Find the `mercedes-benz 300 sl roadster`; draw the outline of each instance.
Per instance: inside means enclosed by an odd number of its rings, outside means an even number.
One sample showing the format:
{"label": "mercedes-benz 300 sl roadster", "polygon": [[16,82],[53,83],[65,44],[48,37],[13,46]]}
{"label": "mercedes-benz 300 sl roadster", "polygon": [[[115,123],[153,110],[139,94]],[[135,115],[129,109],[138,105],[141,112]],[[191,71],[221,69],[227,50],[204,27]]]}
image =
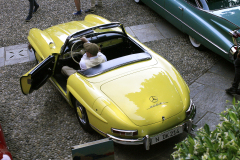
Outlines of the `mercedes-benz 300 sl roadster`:
{"label": "mercedes-benz 300 sl roadster", "polygon": [[[40,63],[20,78],[21,89],[24,94],[28,94],[38,89],[49,79],[71,106],[75,109],[77,117],[83,129],[87,131],[95,130],[102,135],[110,138],[115,142],[123,144],[134,145],[144,144],[147,150],[152,145],[174,136],[180,134],[184,131],[190,132],[192,128],[192,122],[196,112],[196,107],[190,99],[189,88],[179,73],[169,62],[159,55],[139,42],[128,34],[121,23],[113,23],[97,15],[87,15],[83,21],[75,21],[57,25],[44,30],[34,28],[30,30],[28,38],[30,44],[29,47],[34,51],[37,61]],[[79,38],[84,36],[90,42],[98,45],[102,53],[107,57],[107,61],[86,70],[82,70],[78,64],[81,58],[80,52],[83,52],[83,43]],[[77,71],[68,77],[62,74],[61,70],[63,66],[69,66]]]}

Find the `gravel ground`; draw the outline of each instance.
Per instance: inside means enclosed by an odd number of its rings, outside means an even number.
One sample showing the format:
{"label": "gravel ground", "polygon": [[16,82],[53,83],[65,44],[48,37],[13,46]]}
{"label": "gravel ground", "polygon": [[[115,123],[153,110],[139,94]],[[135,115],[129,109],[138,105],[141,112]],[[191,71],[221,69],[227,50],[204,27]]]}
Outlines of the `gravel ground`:
{"label": "gravel ground", "polygon": [[[39,11],[35,14],[30,22],[25,22],[25,18],[26,18],[28,14],[29,4],[29,0],[18,0],[17,2],[15,0],[0,0],[0,17],[1,21],[0,26],[0,47],[3,47],[11,45],[26,43],[27,41],[27,36],[30,29],[33,28],[45,29],[54,25],[71,21],[83,20],[86,14],[84,13],[80,16],[75,16],[71,14],[76,11],[74,0],[37,0],[37,2],[40,6]],[[103,7],[98,7],[95,14],[102,16],[111,21],[117,22],[116,21],[120,22],[126,26],[132,26],[134,25],[151,23],[159,21],[159,17],[156,13],[152,12],[149,8],[143,5],[139,5],[135,4],[134,0],[103,0]],[[90,0],[81,0],[82,10],[87,10],[90,6]],[[16,2],[17,4],[17,9],[16,6]]]}
{"label": "gravel ground", "polygon": [[[83,131],[78,122],[73,109],[69,106],[65,100],[49,81],[41,88],[30,95],[25,96],[21,92],[19,84],[19,78],[36,64],[32,62],[25,63],[2,67],[0,69],[0,122],[2,125],[7,143],[14,159],[40,159],[71,159],[71,152],[70,147],[76,145],[100,139],[102,137],[96,133],[90,134]],[[26,18],[29,4],[27,0],[21,0],[17,1],[9,0],[0,0],[0,16],[1,20],[0,27],[0,47],[4,47],[18,44],[27,43],[27,35],[29,30],[34,27],[44,29],[57,24],[67,22],[74,20],[82,20],[86,14],[77,17],[70,14],[76,10],[73,0],[37,0],[41,8],[34,16],[31,22],[26,23],[24,20]],[[187,36],[182,36],[164,40],[149,42],[144,44],[164,57],[175,66],[189,85],[193,83],[196,79],[208,70],[220,57],[210,51],[199,51],[194,49],[190,44]],[[112,21],[117,21],[122,22],[125,26],[129,26],[159,22],[162,18],[152,11],[147,7],[143,5],[136,5],[133,0],[105,0],[103,8],[97,8],[96,14],[104,17]],[[82,0],[82,9],[85,10],[90,6],[90,1]],[[131,159],[141,159],[138,153],[134,152]],[[126,155],[117,155],[114,159],[126,159]],[[123,152],[131,152],[131,148],[129,148]],[[119,146],[116,150],[122,150]],[[144,153],[149,154],[153,152]]]}

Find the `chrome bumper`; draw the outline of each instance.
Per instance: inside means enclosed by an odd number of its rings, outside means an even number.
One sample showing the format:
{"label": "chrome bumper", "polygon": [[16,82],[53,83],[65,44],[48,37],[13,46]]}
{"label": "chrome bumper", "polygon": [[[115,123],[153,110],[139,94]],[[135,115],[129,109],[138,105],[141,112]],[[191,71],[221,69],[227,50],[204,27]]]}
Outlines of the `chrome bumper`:
{"label": "chrome bumper", "polygon": [[[152,136],[147,135],[142,138],[136,139],[125,139],[113,136],[109,134],[107,134],[107,138],[108,137],[114,141],[116,143],[127,145],[142,145],[142,144],[144,145],[146,150],[149,150],[150,148],[151,142],[151,138],[155,136],[156,135],[150,135]],[[164,132],[174,129],[176,127],[183,127],[183,130],[189,133],[190,133],[193,125],[193,121],[190,119],[186,121],[180,125],[174,127],[168,130],[164,131]]]}
{"label": "chrome bumper", "polygon": [[193,110],[189,119],[184,121],[184,122],[179,125],[169,129],[163,132],[153,135],[147,135],[142,138],[134,139],[125,139],[113,136],[109,134],[106,134],[106,136],[113,140],[116,143],[127,145],[144,145],[146,150],[149,150],[151,145],[152,145],[151,138],[155,137],[157,135],[171,130],[178,127],[182,127],[183,131],[190,133],[192,131],[193,123],[193,119],[195,116],[196,112],[196,108],[194,104]]}

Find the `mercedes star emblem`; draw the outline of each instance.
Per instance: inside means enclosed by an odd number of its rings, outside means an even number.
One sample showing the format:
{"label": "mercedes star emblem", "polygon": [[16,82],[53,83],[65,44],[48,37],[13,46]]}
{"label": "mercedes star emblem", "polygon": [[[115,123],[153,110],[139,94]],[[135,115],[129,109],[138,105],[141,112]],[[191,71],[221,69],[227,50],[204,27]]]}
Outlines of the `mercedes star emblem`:
{"label": "mercedes star emblem", "polygon": [[151,96],[149,99],[151,102],[156,103],[158,100],[159,99],[155,96]]}

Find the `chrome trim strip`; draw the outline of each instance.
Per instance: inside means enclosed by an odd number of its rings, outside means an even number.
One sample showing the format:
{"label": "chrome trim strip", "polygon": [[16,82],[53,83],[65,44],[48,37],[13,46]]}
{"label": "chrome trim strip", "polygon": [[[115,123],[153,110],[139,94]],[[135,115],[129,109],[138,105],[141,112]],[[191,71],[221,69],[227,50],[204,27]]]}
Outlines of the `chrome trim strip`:
{"label": "chrome trim strip", "polygon": [[104,135],[107,136],[107,134],[100,130],[96,128],[96,127],[89,123],[91,127],[99,132]]}
{"label": "chrome trim strip", "polygon": [[201,34],[192,28],[181,20],[175,16],[170,12],[156,2],[154,1],[156,0],[152,0],[153,2],[164,10],[175,18],[183,24],[189,28],[203,38],[213,45],[220,50],[226,54],[228,54],[228,52],[223,49],[211,41]]}

